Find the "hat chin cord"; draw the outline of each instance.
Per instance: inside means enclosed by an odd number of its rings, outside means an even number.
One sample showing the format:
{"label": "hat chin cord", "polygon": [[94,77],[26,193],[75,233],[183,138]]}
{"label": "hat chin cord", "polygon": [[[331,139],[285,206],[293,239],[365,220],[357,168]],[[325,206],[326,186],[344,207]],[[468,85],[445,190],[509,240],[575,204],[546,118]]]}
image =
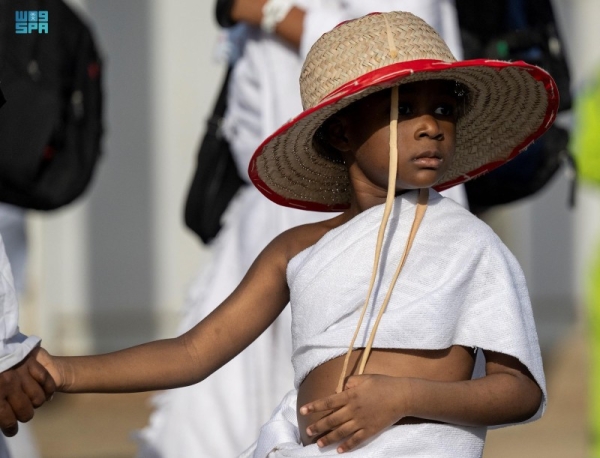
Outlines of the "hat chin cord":
{"label": "hat chin cord", "polygon": [[[398,159],[397,138],[398,112],[398,86],[392,87],[390,117],[390,156],[387,194],[383,216],[379,229],[373,267],[368,292],[353,336],[346,354],[336,393],[343,392],[349,362],[359,331],[368,307],[377,275],[385,232],[394,201]],[[357,374],[362,376],[369,357],[380,320],[387,307],[395,284],[403,267],[427,207],[429,192],[428,188],[419,189],[419,194],[413,222],[402,257],[395,272],[370,334],[368,341],[363,353]],[[391,41],[390,53],[394,52],[392,36],[386,18],[386,24],[388,28],[388,37]]]}

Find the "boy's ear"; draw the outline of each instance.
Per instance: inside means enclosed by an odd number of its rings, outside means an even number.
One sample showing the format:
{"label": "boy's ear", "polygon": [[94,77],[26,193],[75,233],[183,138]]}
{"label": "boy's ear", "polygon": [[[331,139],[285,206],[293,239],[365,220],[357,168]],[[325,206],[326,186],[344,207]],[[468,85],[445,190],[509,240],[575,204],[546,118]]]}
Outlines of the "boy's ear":
{"label": "boy's ear", "polygon": [[328,144],[335,149],[341,152],[346,152],[350,150],[350,145],[347,133],[348,125],[348,121],[344,116],[334,115],[330,118],[329,118],[323,126],[323,131],[322,133],[327,144]]}

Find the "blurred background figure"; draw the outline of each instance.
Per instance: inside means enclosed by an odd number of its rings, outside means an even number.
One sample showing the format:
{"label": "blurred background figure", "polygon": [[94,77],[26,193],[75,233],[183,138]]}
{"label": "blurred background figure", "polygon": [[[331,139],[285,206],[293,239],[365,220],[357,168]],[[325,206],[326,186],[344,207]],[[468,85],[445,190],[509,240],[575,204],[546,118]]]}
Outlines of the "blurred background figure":
{"label": "blurred background figure", "polygon": [[[556,81],[560,95],[559,112],[561,116],[570,110],[572,103],[569,68],[566,59],[564,42],[559,32],[552,5],[550,0],[501,0],[488,4],[472,0],[456,0],[458,14],[465,59],[483,58],[515,61],[522,60],[546,69]],[[568,198],[570,208],[575,204],[575,164],[568,147],[570,127],[556,123],[545,134],[515,159],[493,171],[465,184],[470,210],[479,215],[496,206],[515,202],[531,196],[540,191],[562,170],[574,177]]]}
{"label": "blurred background figure", "polygon": [[[575,102],[575,126],[572,147],[576,157],[582,184],[590,192],[595,194],[596,198],[600,198],[600,120],[600,113],[597,109],[600,105],[600,66],[598,66],[581,88]],[[590,242],[588,258],[586,262],[586,273],[584,277],[585,310],[589,339],[590,360],[589,394],[590,398],[588,418],[589,422],[591,457],[600,457],[600,389],[600,322],[600,232],[596,223],[596,232]],[[595,216],[598,222],[599,216],[597,212]]]}
{"label": "blurred background figure", "polygon": [[[341,22],[372,11],[409,10],[429,21],[448,42],[457,56],[461,56],[458,30],[453,2],[448,0],[405,0],[370,2],[358,1],[337,2],[317,0],[278,2],[282,12],[268,30],[265,25],[263,9],[265,0],[236,0],[229,3],[231,15],[222,25],[231,25],[225,39],[225,48],[233,68],[227,96],[227,109],[223,122],[223,133],[229,142],[239,174],[245,184],[230,204],[223,218],[223,226],[212,245],[212,263],[200,272],[189,291],[185,306],[185,315],[178,332],[185,332],[216,308],[237,286],[256,257],[275,236],[292,227],[326,218],[332,215],[302,211],[279,206],[268,200],[255,187],[250,186],[247,171],[251,156],[263,140],[289,119],[302,111],[298,83],[302,62],[311,45],[322,34]],[[256,439],[260,428],[293,383],[293,370],[291,364],[291,313],[286,309],[269,330],[241,354],[214,375],[199,384],[161,394],[156,400],[156,410],[150,418],[150,425],[140,433],[140,458],[158,457],[169,458],[191,456],[229,457],[238,455]],[[464,189],[460,187],[449,192],[450,196],[465,204]]]}
{"label": "blurred background figure", "polygon": [[[92,35],[87,26],[62,0],[17,0],[0,2],[0,79],[8,102],[0,114],[0,231],[12,269],[17,296],[22,299],[26,286],[27,241],[25,223],[26,209],[54,210],[70,203],[81,195],[89,184],[100,150],[100,138],[102,133],[100,72],[100,63]],[[12,455],[35,458],[37,454],[35,443],[28,426],[23,425],[18,436],[6,440]]]}

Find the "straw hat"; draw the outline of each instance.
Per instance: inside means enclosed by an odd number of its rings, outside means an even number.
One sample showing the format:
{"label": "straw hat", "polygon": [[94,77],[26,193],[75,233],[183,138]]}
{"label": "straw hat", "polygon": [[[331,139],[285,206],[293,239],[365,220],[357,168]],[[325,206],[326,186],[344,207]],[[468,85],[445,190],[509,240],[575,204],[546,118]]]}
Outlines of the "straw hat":
{"label": "straw hat", "polygon": [[493,169],[514,157],[548,129],[555,119],[559,95],[556,85],[550,75],[540,68],[521,62],[494,61],[481,59],[457,62],[436,31],[421,19],[407,12],[375,13],[341,24],[321,37],[310,50],[301,73],[300,86],[304,111],[267,138],[254,154],[249,167],[249,174],[256,187],[271,200],[285,206],[318,211],[337,211],[348,207],[350,198],[350,183],[346,166],[320,153],[314,142],[315,133],[327,118],[357,100],[383,89],[411,82],[436,79],[453,80],[467,87],[468,93],[465,112],[457,122],[456,151],[451,166],[434,189],[442,190],[466,181]]}

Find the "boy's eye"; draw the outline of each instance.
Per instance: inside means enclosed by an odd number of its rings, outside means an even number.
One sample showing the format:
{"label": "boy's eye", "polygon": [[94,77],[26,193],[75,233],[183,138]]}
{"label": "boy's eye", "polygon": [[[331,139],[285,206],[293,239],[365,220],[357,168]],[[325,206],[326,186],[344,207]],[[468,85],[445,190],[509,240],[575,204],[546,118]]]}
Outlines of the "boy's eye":
{"label": "boy's eye", "polygon": [[442,104],[436,108],[435,113],[436,115],[447,116],[452,116],[454,113],[454,108],[452,105],[448,104]]}
{"label": "boy's eye", "polygon": [[399,103],[398,111],[399,115],[404,116],[410,115],[412,113],[412,109],[409,103]]}

